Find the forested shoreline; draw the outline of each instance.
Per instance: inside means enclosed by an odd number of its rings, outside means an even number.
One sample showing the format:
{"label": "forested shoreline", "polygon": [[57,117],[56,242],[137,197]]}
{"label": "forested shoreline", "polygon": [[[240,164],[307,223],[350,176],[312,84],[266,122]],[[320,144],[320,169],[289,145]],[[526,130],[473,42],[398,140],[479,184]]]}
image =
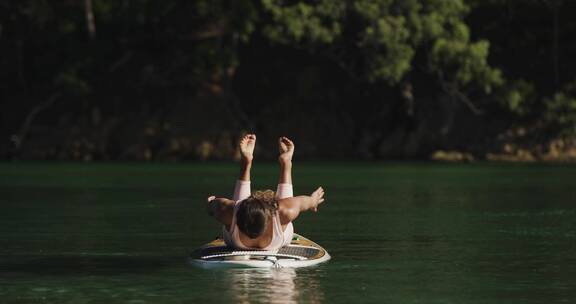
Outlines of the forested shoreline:
{"label": "forested shoreline", "polygon": [[236,157],[235,143],[241,132],[258,133],[260,159],[273,159],[276,154],[274,144],[277,137],[285,134],[295,139],[300,159],[395,159],[565,161],[576,161],[576,40],[576,2],[557,0],[467,0],[292,1],[282,0],[198,0],[194,1],[108,0],[68,0],[64,1],[10,0],[0,2],[0,97],[2,104],[0,119],[0,160],[218,160]]}

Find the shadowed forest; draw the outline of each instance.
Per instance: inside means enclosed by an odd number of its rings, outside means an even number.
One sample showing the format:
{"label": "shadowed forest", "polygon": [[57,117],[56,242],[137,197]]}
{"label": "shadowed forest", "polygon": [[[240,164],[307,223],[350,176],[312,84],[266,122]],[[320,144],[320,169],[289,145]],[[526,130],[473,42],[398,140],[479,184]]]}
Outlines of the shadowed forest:
{"label": "shadowed forest", "polygon": [[299,159],[390,159],[576,161],[576,2],[565,0],[342,0],[162,0],[7,0],[0,2],[0,160],[218,160],[234,158],[236,142],[241,132],[255,132],[262,147],[257,157],[270,160],[277,154],[273,146],[278,136],[287,135],[295,140]]}

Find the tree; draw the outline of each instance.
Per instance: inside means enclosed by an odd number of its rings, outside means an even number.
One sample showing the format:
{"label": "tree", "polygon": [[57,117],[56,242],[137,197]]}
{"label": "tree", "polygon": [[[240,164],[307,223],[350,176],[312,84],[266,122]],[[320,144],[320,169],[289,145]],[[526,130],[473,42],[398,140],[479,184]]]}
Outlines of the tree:
{"label": "tree", "polygon": [[[436,85],[444,92],[445,98],[436,98],[434,102],[445,103],[442,107],[446,112],[444,126],[440,129],[444,135],[449,132],[454,118],[459,108],[456,103],[460,102],[475,114],[482,113],[481,107],[469,95],[487,95],[503,83],[502,73],[487,62],[490,44],[487,40],[471,41],[469,28],[464,21],[469,9],[465,2],[460,0],[406,1],[383,0],[333,1],[327,0],[303,1],[262,0],[263,14],[269,18],[262,30],[263,34],[274,43],[298,47],[330,58],[358,81],[377,85],[382,84],[401,92],[402,98],[388,99],[389,103],[406,102],[406,112],[410,118],[415,112],[425,112],[418,103],[427,90],[429,83],[413,83],[422,73],[436,78]],[[391,132],[384,126],[372,144],[374,151]],[[380,110],[378,120],[386,120],[386,115],[391,115],[390,110]]]}

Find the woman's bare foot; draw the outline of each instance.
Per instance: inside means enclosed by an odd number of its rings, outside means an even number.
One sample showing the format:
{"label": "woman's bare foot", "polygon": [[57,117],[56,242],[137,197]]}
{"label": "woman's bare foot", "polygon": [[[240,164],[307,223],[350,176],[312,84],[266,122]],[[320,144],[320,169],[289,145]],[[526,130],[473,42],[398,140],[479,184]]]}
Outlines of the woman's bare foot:
{"label": "woman's bare foot", "polygon": [[291,164],[294,151],[294,144],[291,140],[286,137],[280,137],[279,140],[279,150],[280,154],[279,156],[279,160],[281,164]]}
{"label": "woman's bare foot", "polygon": [[252,162],[253,158],[253,156],[256,140],[256,135],[254,134],[246,134],[240,141],[239,145],[241,156],[241,157],[243,161]]}

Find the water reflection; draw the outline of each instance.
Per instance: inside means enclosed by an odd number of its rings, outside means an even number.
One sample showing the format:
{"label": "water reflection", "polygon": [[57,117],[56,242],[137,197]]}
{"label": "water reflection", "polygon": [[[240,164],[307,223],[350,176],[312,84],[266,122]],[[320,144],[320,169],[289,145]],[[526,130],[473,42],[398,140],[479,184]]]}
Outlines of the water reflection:
{"label": "water reflection", "polygon": [[319,285],[318,277],[312,272],[298,273],[294,268],[281,268],[279,269],[229,269],[230,289],[233,297],[237,303],[252,303],[256,302],[275,303],[296,303],[300,302],[315,303],[322,303],[324,295]]}

